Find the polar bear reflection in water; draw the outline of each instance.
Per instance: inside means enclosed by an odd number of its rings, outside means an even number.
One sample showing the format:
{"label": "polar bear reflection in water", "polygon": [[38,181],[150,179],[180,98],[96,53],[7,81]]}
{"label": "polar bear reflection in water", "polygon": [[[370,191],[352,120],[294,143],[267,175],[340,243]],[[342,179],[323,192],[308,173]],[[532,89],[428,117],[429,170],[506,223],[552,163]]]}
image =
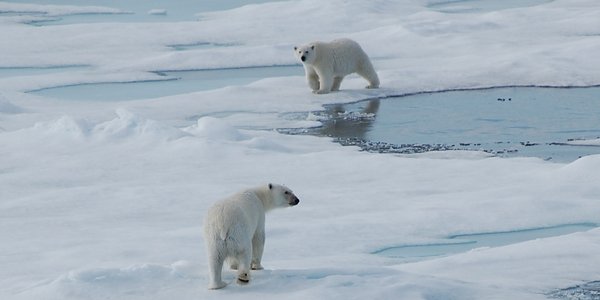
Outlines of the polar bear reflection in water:
{"label": "polar bear reflection in water", "polygon": [[232,269],[237,269],[238,283],[248,283],[250,279],[250,270],[263,270],[261,263],[265,240],[265,212],[276,208],[296,206],[300,201],[290,189],[282,185],[274,184],[266,184],[255,188],[242,191],[216,203],[209,209],[204,221],[204,237],[207,248],[210,281],[208,289],[219,289],[226,286],[221,277],[223,264],[226,260]]}
{"label": "polar bear reflection in water", "polygon": [[368,81],[366,88],[378,88],[380,82],[369,58],[357,42],[349,39],[340,39],[329,42],[312,42],[307,45],[294,47],[294,52],[296,56],[302,63],[304,67],[308,83],[313,92],[317,94],[325,94],[331,91],[338,91],[344,77],[349,74],[356,73]]}
{"label": "polar bear reflection in water", "polygon": [[350,110],[346,105],[340,104],[329,105],[325,107],[325,114],[330,117],[322,122],[323,126],[319,128],[317,134],[322,136],[333,137],[343,139],[351,138],[362,139],[368,139],[367,135],[372,129],[376,120],[380,105],[380,99],[374,99],[366,101],[360,102],[360,108],[356,109],[356,103]]}

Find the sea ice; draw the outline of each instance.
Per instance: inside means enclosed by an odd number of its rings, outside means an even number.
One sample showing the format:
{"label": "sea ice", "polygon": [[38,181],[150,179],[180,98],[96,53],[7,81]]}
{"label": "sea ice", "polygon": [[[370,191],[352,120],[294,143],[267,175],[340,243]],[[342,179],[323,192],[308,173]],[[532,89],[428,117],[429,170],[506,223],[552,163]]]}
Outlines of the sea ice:
{"label": "sea ice", "polygon": [[[25,24],[23,19],[40,16],[14,16],[17,11],[46,15],[129,11],[114,0],[108,8],[0,2],[0,26],[2,33],[0,69],[85,66],[0,78],[0,299],[249,299],[543,299],[550,292],[599,279],[600,245],[599,229],[486,249],[410,264],[370,253],[397,244],[424,244],[457,234],[500,231],[578,223],[600,223],[600,155],[587,156],[568,164],[547,162],[533,157],[505,159],[463,153],[406,157],[360,152],[357,147],[344,147],[322,137],[281,134],[273,129],[313,126],[320,122],[306,112],[322,111],[324,105],[432,91],[514,85],[583,86],[600,84],[599,4],[594,0],[558,0],[534,6],[464,14],[433,11],[426,1],[299,0],[256,3],[235,0],[227,11],[199,12],[198,19],[171,19],[180,1],[160,3],[170,14],[159,18],[141,10],[142,18],[120,22],[115,14],[90,22]],[[382,89],[365,90],[361,78],[347,77],[342,91],[322,96],[311,95],[301,72],[296,76],[276,76],[221,88],[121,101],[79,101],[36,95],[33,90],[78,84],[164,80],[156,71],[265,67],[297,64],[291,52],[292,46],[314,40],[329,40],[344,36],[361,42],[382,78]],[[266,225],[268,245],[264,256],[265,271],[253,273],[254,282],[246,286],[230,285],[220,292],[206,291],[206,257],[201,233],[202,216],[211,203],[237,190],[265,182],[280,182],[292,186],[303,202],[298,208],[273,215]],[[192,45],[202,43],[231,46],[176,50],[172,45]],[[234,282],[234,272],[225,272],[225,281]]]}
{"label": "sea ice", "polygon": [[167,15],[167,10],[165,9],[152,9],[147,12],[150,15]]}

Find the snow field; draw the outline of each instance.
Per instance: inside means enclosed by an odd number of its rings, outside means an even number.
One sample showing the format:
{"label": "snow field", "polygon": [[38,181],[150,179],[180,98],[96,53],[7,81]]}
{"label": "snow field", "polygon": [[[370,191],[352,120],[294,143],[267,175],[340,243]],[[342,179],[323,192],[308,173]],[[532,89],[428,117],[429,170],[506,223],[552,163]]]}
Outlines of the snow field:
{"label": "snow field", "polygon": [[[125,110],[118,110],[116,119],[92,126],[67,117],[2,135],[4,171],[2,193],[12,200],[3,202],[3,236],[11,239],[10,247],[5,246],[4,277],[10,292],[25,300],[39,293],[50,296],[102,298],[114,294],[143,298],[151,294],[157,297],[202,295],[218,297],[200,288],[206,280],[206,265],[200,227],[204,211],[212,202],[252,183],[273,181],[287,183],[302,200],[302,205],[270,214],[267,222],[266,273],[254,272],[256,279],[248,290],[265,297],[285,286],[290,297],[315,296],[332,287],[343,297],[375,295],[371,289],[358,292],[380,280],[399,282],[382,287],[382,292],[409,293],[401,282],[415,280],[404,269],[438,273],[446,269],[446,262],[470,265],[481,273],[503,270],[511,262],[502,260],[495,269],[480,261],[494,260],[515,250],[529,262],[518,268],[537,274],[536,284],[552,278],[554,268],[545,265],[557,254],[573,253],[571,241],[582,248],[572,261],[598,259],[596,234],[588,233],[588,238],[570,238],[567,246],[559,238],[547,239],[553,250],[536,264],[529,256],[537,254],[533,246],[518,245],[486,250],[444,259],[390,268],[384,266],[394,261],[368,253],[397,243],[431,243],[455,233],[488,231],[595,220],[599,209],[592,209],[595,203],[598,157],[587,157],[568,165],[550,164],[537,159],[418,159],[362,153],[353,148],[339,146],[315,137],[286,136],[266,131],[241,131],[216,118],[207,117],[182,130],[139,117]],[[507,290],[522,289],[528,292],[529,281],[516,283],[496,277],[489,279]],[[573,262],[568,277],[585,278],[595,275],[595,271]],[[440,295],[456,293],[457,285],[439,289]],[[229,293],[246,293],[246,289],[233,285]],[[462,288],[484,293],[485,288],[468,286]],[[545,283],[537,289],[552,288],[552,284]],[[180,271],[175,266],[189,266]],[[24,282],[35,282],[33,287]]]}

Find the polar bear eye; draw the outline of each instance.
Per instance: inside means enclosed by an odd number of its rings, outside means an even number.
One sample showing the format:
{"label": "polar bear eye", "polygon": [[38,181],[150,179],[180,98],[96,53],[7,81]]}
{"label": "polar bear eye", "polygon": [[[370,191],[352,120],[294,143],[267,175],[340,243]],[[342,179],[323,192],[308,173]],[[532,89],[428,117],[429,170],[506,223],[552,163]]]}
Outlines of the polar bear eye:
{"label": "polar bear eye", "polygon": [[290,193],[287,191],[285,191],[284,194],[288,195]]}

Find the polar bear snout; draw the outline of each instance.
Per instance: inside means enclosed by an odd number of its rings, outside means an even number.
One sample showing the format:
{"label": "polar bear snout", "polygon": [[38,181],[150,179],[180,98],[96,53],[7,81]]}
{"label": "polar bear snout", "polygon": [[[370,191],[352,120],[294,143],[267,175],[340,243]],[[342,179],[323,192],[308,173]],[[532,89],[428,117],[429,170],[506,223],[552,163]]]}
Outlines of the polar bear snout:
{"label": "polar bear snout", "polygon": [[309,48],[308,46],[304,46],[299,49],[298,47],[294,47],[295,54],[297,58],[301,60],[303,63],[306,62],[308,63],[311,56],[311,51],[314,50],[314,46],[312,46]]}
{"label": "polar bear snout", "polygon": [[291,199],[290,198],[289,204],[290,206],[294,206],[299,204],[300,200],[295,196]]}

